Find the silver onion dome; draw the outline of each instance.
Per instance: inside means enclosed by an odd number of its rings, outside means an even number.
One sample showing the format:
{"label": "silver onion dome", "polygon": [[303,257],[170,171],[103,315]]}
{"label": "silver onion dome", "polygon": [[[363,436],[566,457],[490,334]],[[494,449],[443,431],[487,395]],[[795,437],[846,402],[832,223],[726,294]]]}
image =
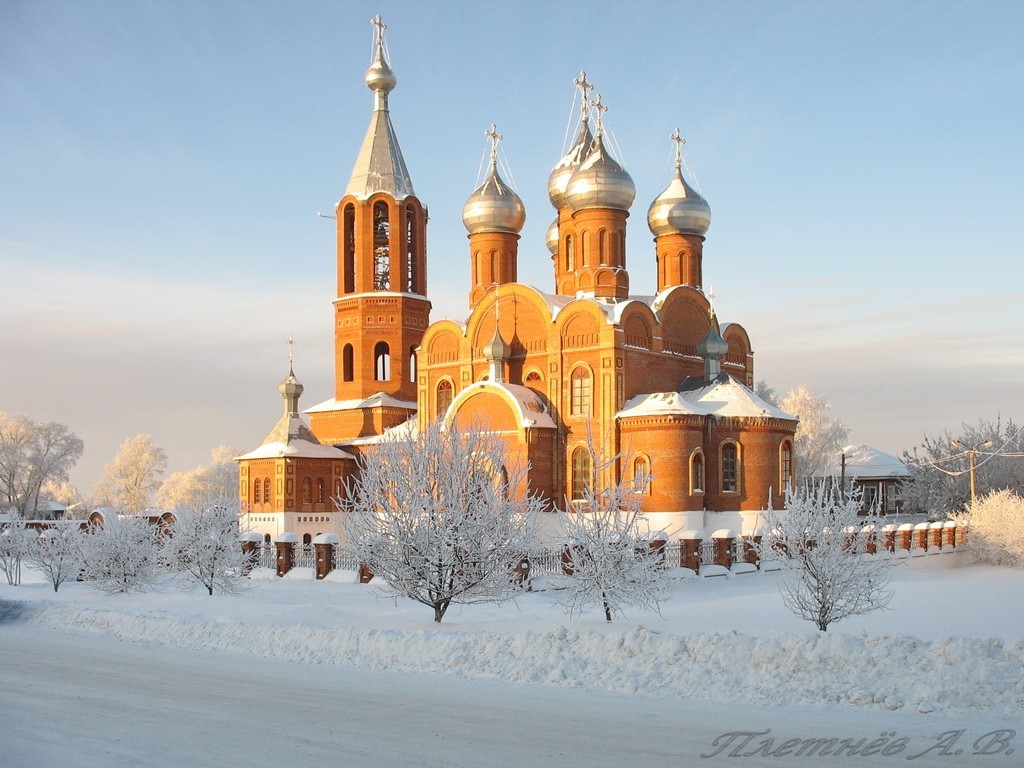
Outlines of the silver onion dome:
{"label": "silver onion dome", "polygon": [[506,360],[509,355],[509,348],[502,339],[497,327],[496,327],[493,335],[489,342],[484,345],[481,351],[485,360],[489,362]]}
{"label": "silver onion dome", "polygon": [[492,157],[490,169],[482,185],[470,195],[463,207],[463,222],[469,233],[474,234],[482,232],[504,232],[518,234],[523,228],[526,218],[525,207],[521,199],[501,178],[498,172],[496,160]]}
{"label": "silver onion dome", "polygon": [[290,367],[288,376],[283,380],[279,386],[279,392],[284,397],[300,397],[305,389],[295,376]]}
{"label": "silver onion dome", "polygon": [[723,358],[727,355],[729,348],[728,342],[724,339],[713,324],[707,334],[697,345],[697,352],[701,357],[719,360]]}
{"label": "silver onion dome", "polygon": [[628,210],[635,198],[636,188],[631,176],[610,155],[604,145],[603,138],[599,132],[589,155],[571,176],[566,187],[565,201],[574,211],[597,208],[621,210]]}
{"label": "silver onion dome", "polygon": [[561,208],[566,204],[565,195],[569,179],[589,155],[594,145],[594,139],[587,120],[583,119],[576,139],[569,151],[562,157],[549,174],[548,185],[548,193],[550,202],[556,210]]}
{"label": "silver onion dome", "polygon": [[668,186],[650,205],[647,217],[649,228],[655,237],[671,234],[691,234],[704,236],[709,228],[711,221],[710,206],[702,196],[690,187],[682,176],[680,165],[677,164],[674,177]]}
{"label": "silver onion dome", "polygon": [[558,219],[556,218],[549,227],[546,233],[546,246],[551,254],[556,254],[559,247],[559,232]]}

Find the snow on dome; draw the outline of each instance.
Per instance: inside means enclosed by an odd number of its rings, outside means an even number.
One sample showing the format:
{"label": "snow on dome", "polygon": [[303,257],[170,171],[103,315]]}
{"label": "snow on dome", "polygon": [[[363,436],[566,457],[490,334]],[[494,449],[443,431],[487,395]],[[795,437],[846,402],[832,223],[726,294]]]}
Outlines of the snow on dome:
{"label": "snow on dome", "polygon": [[300,439],[293,439],[287,444],[280,442],[269,442],[251,452],[235,458],[239,460],[292,457],[315,458],[353,458],[350,454],[332,446],[326,446]]}
{"label": "snow on dome", "polygon": [[789,420],[796,420],[796,418],[759,397],[755,393],[732,378],[728,378],[715,381],[709,385],[681,393],[686,399],[707,409],[706,412],[725,417],[766,417]]}
{"label": "snow on dome", "polygon": [[895,478],[909,476],[909,468],[898,458],[867,445],[850,445],[843,448],[827,468],[827,473],[838,477],[843,472],[841,459],[841,455],[845,454],[845,476],[849,478],[883,478],[888,477]]}

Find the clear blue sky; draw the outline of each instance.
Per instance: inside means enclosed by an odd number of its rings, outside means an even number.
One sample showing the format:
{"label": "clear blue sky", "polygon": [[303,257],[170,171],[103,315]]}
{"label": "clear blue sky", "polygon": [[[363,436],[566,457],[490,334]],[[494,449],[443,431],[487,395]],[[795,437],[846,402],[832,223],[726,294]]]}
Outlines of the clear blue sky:
{"label": "clear blue sky", "polygon": [[645,209],[672,177],[670,132],[678,126],[686,139],[686,161],[714,213],[705,248],[704,282],[714,287],[721,320],[743,322],[753,338],[756,375],[783,391],[802,382],[829,395],[854,440],[897,453],[946,428],[1002,413],[1024,419],[1024,271],[1020,229],[1024,163],[1024,4],[1017,2],[646,2],[533,3],[383,2],[5,2],[0,10],[0,409],[65,423],[87,443],[73,480],[87,493],[123,438],[146,431],[169,453],[172,471],[204,463],[217,443],[254,449],[280,413],[279,382],[287,372],[287,335],[298,337],[295,371],[306,387],[304,407],[332,396],[332,301],[335,292],[334,223],[314,216],[331,210],[343,192],[370,115],[372,99],[362,80],[371,54],[372,16],[382,13],[398,86],[391,98],[391,114],[418,196],[429,206],[429,290],[436,318],[465,316],[469,269],[461,205],[475,187],[491,122],[506,137],[501,150],[529,215],[520,248],[520,279],[549,291],[553,282],[543,234],[555,215],[546,198],[546,176],[560,155],[573,95],[572,80],[584,68],[610,108],[605,119],[638,190],[627,238],[633,291],[653,292],[654,258]]}

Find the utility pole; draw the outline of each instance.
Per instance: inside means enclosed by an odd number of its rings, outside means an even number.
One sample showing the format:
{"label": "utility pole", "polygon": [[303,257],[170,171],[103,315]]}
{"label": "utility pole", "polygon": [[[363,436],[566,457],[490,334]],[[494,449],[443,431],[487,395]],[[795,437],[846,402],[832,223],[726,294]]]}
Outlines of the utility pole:
{"label": "utility pole", "polygon": [[[971,503],[972,511],[976,501],[976,456],[979,448],[991,446],[992,440],[987,440],[965,448],[969,460],[969,470]],[[964,447],[960,440],[955,439],[950,442],[954,447]]]}

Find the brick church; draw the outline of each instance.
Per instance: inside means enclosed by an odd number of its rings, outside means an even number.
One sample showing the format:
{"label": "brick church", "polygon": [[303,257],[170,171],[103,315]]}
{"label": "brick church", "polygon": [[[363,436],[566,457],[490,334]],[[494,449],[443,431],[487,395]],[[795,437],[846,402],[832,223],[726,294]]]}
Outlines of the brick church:
{"label": "brick church", "polygon": [[[711,219],[709,204],[683,178],[678,130],[675,177],[646,210],[655,247],[639,257],[657,261],[657,283],[634,293],[626,263],[626,225],[636,192],[633,180],[605,145],[601,96],[592,99],[585,72],[575,83],[583,97],[575,141],[548,176],[548,193],[555,215],[545,240],[554,275],[549,291],[517,282],[520,234],[526,214],[522,201],[502,179],[496,166],[498,135],[492,125],[490,172],[463,206],[463,221],[468,231],[471,284],[468,319],[430,322],[425,206],[416,195],[389,115],[389,97],[398,81],[388,61],[378,17],[374,58],[365,78],[373,97],[373,115],[347,187],[337,207],[337,297],[334,301],[335,389],[333,398],[306,409],[308,427],[297,405],[302,388],[291,370],[282,384],[283,416],[259,448],[239,458],[241,496],[254,530],[269,536],[287,529],[307,538],[321,532],[339,532],[331,498],[357,468],[357,457],[385,434],[410,435],[436,418],[455,425],[484,423],[507,438],[512,459],[529,462],[529,485],[556,512],[580,497],[589,483],[635,482],[650,526],[674,534],[684,529],[749,531],[767,504],[781,505],[781,490],[794,478],[793,441],[796,420],[753,394],[753,354],[749,335],[740,324],[719,322],[702,284],[702,254]],[[596,477],[587,436],[603,451],[619,457],[606,477]],[[532,246],[524,258],[540,258],[543,252]]]}

